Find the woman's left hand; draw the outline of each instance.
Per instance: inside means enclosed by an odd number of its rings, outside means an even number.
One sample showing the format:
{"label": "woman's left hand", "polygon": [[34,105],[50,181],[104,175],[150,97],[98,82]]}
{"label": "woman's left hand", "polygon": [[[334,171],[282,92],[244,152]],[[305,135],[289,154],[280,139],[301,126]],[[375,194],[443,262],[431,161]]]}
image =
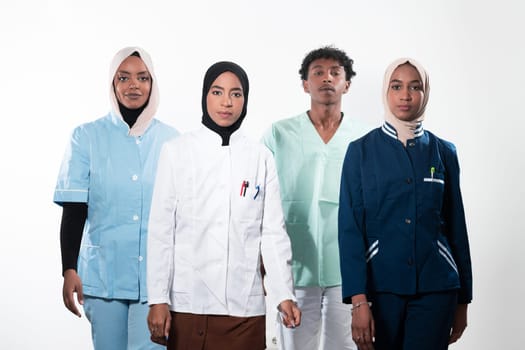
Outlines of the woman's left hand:
{"label": "woman's left hand", "polygon": [[462,335],[464,331],[467,326],[467,310],[468,304],[458,304],[455,314],[454,321],[451,331],[449,342],[451,344],[457,341]]}

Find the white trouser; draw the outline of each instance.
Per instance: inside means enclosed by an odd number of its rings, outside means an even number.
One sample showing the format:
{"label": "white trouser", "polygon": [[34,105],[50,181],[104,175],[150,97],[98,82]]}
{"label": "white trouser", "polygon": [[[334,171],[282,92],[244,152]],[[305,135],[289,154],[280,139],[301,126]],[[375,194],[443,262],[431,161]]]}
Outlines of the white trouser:
{"label": "white trouser", "polygon": [[351,334],[351,309],[350,305],[342,303],[342,292],[340,286],[323,288],[319,287],[296,287],[296,296],[298,305],[302,312],[301,323],[299,327],[292,329],[287,328],[283,326],[279,319],[277,323],[277,339],[280,350],[357,350],[357,345],[353,342]]}

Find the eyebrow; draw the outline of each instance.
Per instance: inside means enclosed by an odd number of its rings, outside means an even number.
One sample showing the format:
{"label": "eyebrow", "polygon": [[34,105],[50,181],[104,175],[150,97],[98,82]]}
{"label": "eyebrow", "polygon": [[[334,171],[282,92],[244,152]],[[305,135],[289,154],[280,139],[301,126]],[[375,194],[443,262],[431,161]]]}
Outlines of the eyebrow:
{"label": "eyebrow", "polygon": [[[216,89],[225,90],[224,88],[218,85],[213,85],[209,88],[211,89],[215,88]],[[229,91],[241,91],[242,93],[242,88],[238,87],[234,87],[236,88],[233,88]]]}
{"label": "eyebrow", "polygon": [[[404,81],[397,79],[393,79],[389,82],[392,83],[401,83]],[[417,83],[421,84],[423,83],[419,80],[413,80],[407,83],[409,83],[409,84],[413,83]]]}
{"label": "eyebrow", "polygon": [[[337,65],[329,66],[328,69],[339,68],[344,68],[341,64]],[[324,68],[325,68],[325,66],[319,64],[317,65],[313,66],[309,69]]]}
{"label": "eyebrow", "polygon": [[[129,74],[131,75],[132,73],[125,70],[118,70],[118,73]],[[137,75],[148,74],[150,73],[147,71],[140,71],[142,72],[138,72]]]}

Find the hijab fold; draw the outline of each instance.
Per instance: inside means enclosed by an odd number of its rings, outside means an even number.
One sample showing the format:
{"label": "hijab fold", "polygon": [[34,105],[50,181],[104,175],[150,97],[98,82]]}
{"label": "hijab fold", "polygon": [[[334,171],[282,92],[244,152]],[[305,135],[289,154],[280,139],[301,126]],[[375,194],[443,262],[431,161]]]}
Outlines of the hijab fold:
{"label": "hijab fold", "polygon": [[[203,113],[202,120],[202,124],[219,135],[222,140],[222,146],[228,146],[229,144],[230,136],[240,127],[247,112],[247,106],[249,90],[249,82],[246,72],[238,65],[232,62],[225,61],[221,61],[210,66],[205,75],[203,84],[202,97],[202,109]],[[236,75],[240,82],[243,90],[244,100],[243,108],[239,119],[231,125],[226,127],[220,126],[213,121],[208,112],[207,105],[207,95],[214,81],[224,72],[230,72]]]}
{"label": "hijab fold", "polygon": [[[399,139],[405,146],[408,139],[413,139],[418,131],[421,131],[424,114],[428,101],[430,88],[428,75],[422,65],[414,59],[404,57],[406,58],[400,58],[392,62],[386,69],[383,84],[383,102],[385,110],[385,119],[396,131],[398,140]],[[415,118],[411,121],[404,121],[400,120],[393,114],[388,105],[387,95],[390,87],[390,82],[393,74],[396,68],[407,63],[411,65],[418,71],[421,79],[423,91],[423,97]]]}

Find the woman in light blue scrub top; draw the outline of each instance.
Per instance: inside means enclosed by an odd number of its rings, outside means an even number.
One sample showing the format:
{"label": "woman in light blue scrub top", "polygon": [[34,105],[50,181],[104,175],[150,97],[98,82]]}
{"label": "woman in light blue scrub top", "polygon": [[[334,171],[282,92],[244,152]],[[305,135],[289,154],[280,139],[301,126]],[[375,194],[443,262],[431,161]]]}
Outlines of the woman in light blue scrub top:
{"label": "woman in light blue scrub top", "polygon": [[82,316],[73,297],[84,307],[84,311],[91,324],[93,342],[95,350],[164,349],[151,341],[146,319],[148,310],[146,290],[146,246],[149,211],[158,157],[162,144],[178,134],[176,130],[154,118],[158,105],[159,97],[157,83],[151,59],[147,52],[138,47],[126,47],[116,54],[111,65],[109,78],[111,110],[107,115],[94,121],[81,125],[74,129],[61,166],[54,195],[54,202],[63,207],[60,235],[64,281],[63,290],[64,305],[75,315]]}

